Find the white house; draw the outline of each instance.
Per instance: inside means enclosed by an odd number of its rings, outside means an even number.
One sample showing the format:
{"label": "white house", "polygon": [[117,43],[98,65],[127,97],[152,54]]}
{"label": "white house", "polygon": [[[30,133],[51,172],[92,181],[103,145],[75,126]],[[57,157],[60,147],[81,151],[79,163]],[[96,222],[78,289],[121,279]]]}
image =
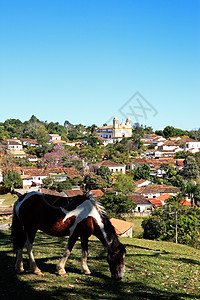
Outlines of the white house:
{"label": "white house", "polygon": [[190,138],[182,138],[182,139],[178,141],[181,147],[184,147],[182,148],[186,151],[189,151],[193,153],[199,152],[200,150],[200,141],[195,140]]}
{"label": "white house", "polygon": [[137,212],[147,212],[151,210],[152,210],[153,206],[149,200],[142,195],[137,194],[133,194],[129,196],[133,201],[136,205],[136,207],[134,211]]}
{"label": "white house", "polygon": [[157,184],[159,185],[151,185],[140,187],[135,189],[135,193],[138,194],[142,195],[147,198],[156,198],[164,194],[174,195],[181,191],[179,187],[175,187],[166,185],[161,185]]}
{"label": "white house", "polygon": [[98,163],[90,165],[89,168],[91,172],[97,172],[98,169],[102,166],[108,167],[112,173],[122,172],[124,175],[126,172],[126,165],[119,164],[109,160],[105,160],[103,161],[102,161]]}
{"label": "white house", "polygon": [[30,146],[34,147],[39,146],[39,144],[36,139],[22,138],[20,140],[24,146]]}

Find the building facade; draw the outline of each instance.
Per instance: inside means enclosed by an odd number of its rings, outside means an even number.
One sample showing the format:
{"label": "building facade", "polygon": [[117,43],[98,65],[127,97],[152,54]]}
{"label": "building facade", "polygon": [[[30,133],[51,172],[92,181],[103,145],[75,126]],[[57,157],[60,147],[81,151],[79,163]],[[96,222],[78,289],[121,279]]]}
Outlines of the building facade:
{"label": "building facade", "polygon": [[118,120],[116,117],[113,120],[113,125],[108,125],[100,127],[97,128],[96,133],[99,136],[103,138],[118,138],[131,137],[132,135],[132,130],[131,121],[129,117],[126,120],[126,122],[122,121],[120,124]]}

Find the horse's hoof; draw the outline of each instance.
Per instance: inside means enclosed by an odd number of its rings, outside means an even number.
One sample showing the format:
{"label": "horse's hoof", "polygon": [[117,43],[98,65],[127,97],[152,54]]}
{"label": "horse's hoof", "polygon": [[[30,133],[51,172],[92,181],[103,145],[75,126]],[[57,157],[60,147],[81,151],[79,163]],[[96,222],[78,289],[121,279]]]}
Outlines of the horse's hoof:
{"label": "horse's hoof", "polygon": [[89,272],[84,272],[84,274],[89,276],[90,275],[93,273]]}
{"label": "horse's hoof", "polygon": [[62,277],[66,277],[67,275],[67,273],[63,270],[59,270],[58,273],[58,275]]}
{"label": "horse's hoof", "polygon": [[44,276],[44,275],[41,270],[37,268],[38,269],[36,269],[32,272],[36,275],[40,275]]}

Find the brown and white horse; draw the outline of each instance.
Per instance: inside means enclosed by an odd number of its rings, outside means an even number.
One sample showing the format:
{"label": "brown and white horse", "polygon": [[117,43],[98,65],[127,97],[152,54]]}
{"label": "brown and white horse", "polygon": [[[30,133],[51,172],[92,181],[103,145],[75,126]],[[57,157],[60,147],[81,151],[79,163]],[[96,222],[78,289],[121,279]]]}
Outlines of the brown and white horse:
{"label": "brown and white horse", "polygon": [[[32,250],[34,239],[38,229],[49,235],[54,236],[69,236],[68,243],[57,266],[58,273],[62,276],[66,276],[65,265],[74,245],[80,236],[82,250],[81,269],[86,274],[91,274],[87,264],[88,238],[93,234],[100,240],[107,250],[107,261],[108,261],[112,278],[116,280],[121,280],[124,275],[125,269],[125,246],[120,243],[113,227],[103,207],[95,200],[85,196],[80,196],[68,198],[47,195],[34,192],[31,192],[24,195],[21,195],[14,205],[13,211],[12,232],[12,238],[14,249],[16,253],[16,262],[15,267],[16,271],[20,273],[24,272],[22,255],[24,246],[26,247],[29,257],[31,270],[36,274],[42,274],[35,261]],[[56,208],[55,202],[61,207]]]}

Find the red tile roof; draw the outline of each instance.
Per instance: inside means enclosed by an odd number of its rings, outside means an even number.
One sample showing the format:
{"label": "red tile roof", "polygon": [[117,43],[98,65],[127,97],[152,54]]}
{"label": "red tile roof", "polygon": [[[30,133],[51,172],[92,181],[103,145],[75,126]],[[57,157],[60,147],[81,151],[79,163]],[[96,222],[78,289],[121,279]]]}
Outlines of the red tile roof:
{"label": "red tile roof", "polygon": [[54,190],[51,190],[43,188],[41,190],[42,195],[43,194],[45,194],[57,196],[64,197],[64,195]]}
{"label": "red tile roof", "polygon": [[64,190],[63,192],[69,197],[75,197],[73,196],[83,195],[83,191],[81,190]]}
{"label": "red tile roof", "polygon": [[132,200],[137,204],[150,204],[150,203],[147,198],[142,195],[134,194],[133,194],[129,196],[131,200]]}
{"label": "red tile roof", "polygon": [[116,163],[110,160],[104,160],[100,162],[95,164],[92,164],[92,166],[101,166],[116,167],[121,167],[119,166],[124,167],[124,165]]}
{"label": "red tile roof", "polygon": [[157,193],[176,193],[180,191],[180,188],[178,187],[170,186],[162,184],[163,185],[155,185],[151,184],[153,185],[149,185],[141,187],[136,188],[135,192],[140,194]]}
{"label": "red tile roof", "polygon": [[161,201],[156,199],[157,198],[148,198],[148,199],[152,205],[158,206],[161,207],[162,206],[162,202]]}
{"label": "red tile roof", "polygon": [[91,190],[92,194],[93,192],[94,197],[100,197],[104,195],[105,194],[101,191],[103,190],[97,189],[99,190]]}
{"label": "red tile roof", "polygon": [[192,203],[184,199],[182,199],[180,203],[185,206],[193,206],[190,204]]}
{"label": "red tile roof", "polygon": [[163,201],[167,202],[166,201],[170,196],[171,198],[171,195],[167,193],[162,195],[161,195],[155,198],[158,200]]}
{"label": "red tile roof", "polygon": [[37,176],[47,176],[51,174],[65,174],[72,178],[77,177],[81,177],[80,173],[74,168],[73,167],[69,168],[46,168],[48,169],[34,167],[30,166],[32,167],[16,167],[16,171],[20,174],[24,173],[24,175]]}
{"label": "red tile roof", "polygon": [[114,226],[115,230],[117,235],[120,235],[124,233],[129,230],[129,229],[133,227],[134,223],[129,222],[122,220],[114,218],[111,218],[110,220],[112,225]]}

